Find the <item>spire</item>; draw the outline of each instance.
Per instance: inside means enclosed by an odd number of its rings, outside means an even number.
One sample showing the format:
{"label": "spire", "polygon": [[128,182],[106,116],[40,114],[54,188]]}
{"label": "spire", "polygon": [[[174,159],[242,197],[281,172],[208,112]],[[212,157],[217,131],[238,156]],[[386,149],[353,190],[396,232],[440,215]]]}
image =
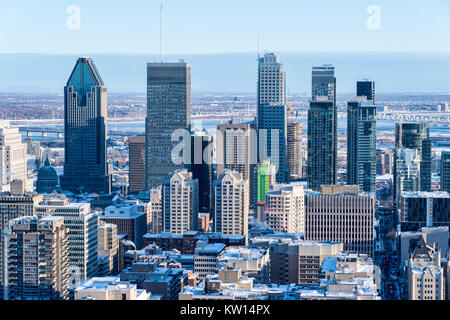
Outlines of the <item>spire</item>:
{"label": "spire", "polygon": [[47,154],[46,159],[44,163],[44,166],[50,166],[50,163],[48,155]]}

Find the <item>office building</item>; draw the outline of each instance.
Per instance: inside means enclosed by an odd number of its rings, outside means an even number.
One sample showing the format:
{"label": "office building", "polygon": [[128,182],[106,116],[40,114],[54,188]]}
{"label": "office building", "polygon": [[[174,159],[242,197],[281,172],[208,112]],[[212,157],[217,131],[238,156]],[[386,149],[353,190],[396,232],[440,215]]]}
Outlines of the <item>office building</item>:
{"label": "office building", "polygon": [[22,142],[22,136],[19,132],[19,128],[11,128],[8,120],[2,120],[0,123],[0,153],[1,157],[0,162],[0,192],[5,192],[10,191],[10,183],[14,180],[19,180],[23,181],[27,191],[33,191],[27,184],[27,145]]}
{"label": "office building", "polygon": [[255,167],[257,170],[257,180],[256,178],[257,186],[255,189],[257,193],[256,199],[258,203],[266,201],[266,194],[275,183],[276,181],[276,169],[274,165],[273,166],[269,161],[259,164]]}
{"label": "office building", "polygon": [[377,149],[376,152],[377,161],[376,174],[377,175],[381,176],[387,174],[392,174],[393,170],[393,155],[391,151],[386,149]]}
{"label": "office building", "polygon": [[333,101],[327,100],[323,97],[318,96],[315,100],[310,102],[310,107],[308,111],[308,137],[307,174],[308,188],[315,190],[319,190],[321,185],[328,184],[336,184],[337,147],[337,117],[336,109]]}
{"label": "office building", "polygon": [[162,213],[163,231],[170,232],[177,234],[182,234],[187,231],[193,231],[198,229],[198,180],[193,178],[192,173],[185,170],[176,172],[163,182],[162,189]]}
{"label": "office building", "polygon": [[150,189],[150,200],[148,204],[150,208],[151,218],[151,226],[148,231],[154,234],[157,234],[163,232],[163,227],[162,204],[162,198],[161,187]]}
{"label": "office building", "polygon": [[207,244],[203,242],[200,246],[200,241],[195,249],[194,258],[194,272],[199,274],[200,280],[204,280],[208,275],[214,275],[218,273],[219,269],[219,257],[226,248],[225,244],[221,243]]}
{"label": "office building", "polygon": [[[88,279],[97,275],[98,269],[98,212],[91,210],[89,203],[71,203],[63,196],[59,198],[46,198],[36,206],[36,214],[40,217],[44,217],[48,215],[64,218],[64,224],[68,230],[69,269],[69,276],[74,276],[80,281]],[[69,283],[69,289],[73,294],[74,287]]]}
{"label": "office building", "polygon": [[347,117],[347,184],[352,185],[359,185],[361,190],[367,192],[374,193],[376,189],[376,109],[375,105],[360,97],[348,102]]}
{"label": "office building", "polygon": [[357,97],[366,97],[369,102],[370,100],[373,104],[375,101],[375,82],[373,81],[368,80],[365,80],[361,81],[357,81],[357,88],[356,93],[357,91]]}
{"label": "office building", "polygon": [[268,160],[277,167],[277,183],[289,183],[289,169],[287,161],[287,121],[286,98],[286,76],[283,65],[280,63],[277,55],[273,53],[268,53],[258,59],[257,119],[258,139],[258,161],[261,162]]}
{"label": "office building", "polygon": [[138,289],[136,284],[134,284],[128,281],[121,281],[119,277],[95,277],[83,283],[83,284],[76,288],[75,293],[75,300],[146,300],[150,300],[150,293],[143,289]]}
{"label": "office building", "polygon": [[446,192],[415,192],[413,193],[403,193],[400,202],[400,217],[399,217],[401,229],[403,231],[416,231],[422,227],[427,227],[450,226],[450,194]]}
{"label": "office building", "polygon": [[318,97],[326,97],[326,100],[334,102],[334,108],[336,104],[336,79],[334,75],[334,66],[330,65],[324,65],[312,67],[312,89],[311,100],[314,101],[323,100],[323,98]]}
{"label": "office building", "polygon": [[7,236],[7,265],[8,269],[7,276],[7,282],[8,300],[63,300],[68,299],[68,251],[67,228],[65,227],[63,218],[48,216],[41,218],[34,216],[24,216],[10,221],[10,231]]}
{"label": "office building", "polygon": [[185,164],[174,163],[171,155],[174,146],[179,143],[171,140],[172,134],[177,130],[186,130],[190,133],[191,107],[191,65],[181,60],[179,63],[147,63],[147,106],[146,129],[146,172],[147,190],[157,187],[162,184],[169,174],[176,170],[184,168]]}
{"label": "office building", "polygon": [[302,154],[302,122],[288,122],[287,127],[287,156],[290,175],[291,180],[297,179],[302,177],[302,161],[303,163]]}
{"label": "office building", "polygon": [[[116,224],[106,223],[100,219],[98,229],[98,245],[99,267],[98,275],[115,274],[118,272],[119,254],[119,244],[118,229]],[[105,261],[104,266],[100,266],[100,261]]]}
{"label": "office building", "polygon": [[214,202],[214,213],[213,218],[214,230],[225,235],[247,235],[248,231],[249,192],[249,181],[243,178],[243,174],[230,171],[225,171],[214,183],[214,192],[213,196]]}
{"label": "office building", "polygon": [[65,115],[64,130],[64,149],[65,153],[64,166],[64,174],[60,180],[62,189],[77,192],[81,191],[86,192],[111,193],[111,177],[108,173],[106,162],[107,106],[107,89],[92,59],[84,57],[78,59],[64,89],[64,109]]}
{"label": "office building", "polygon": [[310,192],[305,195],[305,240],[322,241],[334,241],[343,242],[345,251],[352,251],[373,257],[375,240],[374,222],[375,216],[375,195],[360,192],[358,186],[322,186],[321,193]]}
{"label": "office building", "polygon": [[145,165],[145,136],[133,136],[129,138],[129,193],[134,194],[143,191],[147,190],[146,186]]}
{"label": "office building", "polygon": [[444,151],[442,152],[441,161],[440,184],[441,190],[441,191],[445,191],[450,193],[450,152],[446,152]]}
{"label": "office building", "polygon": [[426,243],[423,237],[421,237],[416,247],[411,250],[407,268],[408,290],[408,300],[445,300],[445,290],[444,271],[441,265],[441,251],[439,247],[436,243]]}
{"label": "office building", "polygon": [[123,203],[109,206],[100,214],[99,218],[106,223],[115,224],[117,227],[117,233],[126,235],[126,239],[133,242],[138,250],[143,248],[143,237],[147,232],[147,212],[138,212],[136,204],[130,203]]}
{"label": "office building", "polygon": [[401,194],[404,192],[427,191],[431,191],[431,142],[429,134],[429,123],[420,122],[422,123],[397,123],[395,131],[394,173],[394,205],[398,210]]}
{"label": "office building", "polygon": [[[36,207],[42,199],[44,195],[39,195],[35,193],[18,194],[4,193],[0,193],[0,227],[1,231],[0,236],[1,243],[3,249],[4,241],[4,231],[9,227],[8,222],[14,219],[26,216],[34,216],[36,212]],[[2,288],[5,278],[4,271],[4,250],[1,250],[2,254],[0,254],[0,282]]]}
{"label": "office building", "polygon": [[304,200],[305,194],[302,186],[296,185],[275,185],[266,195],[266,201],[265,220],[269,228],[273,229],[276,232],[299,233],[304,233],[304,213],[305,215]]}

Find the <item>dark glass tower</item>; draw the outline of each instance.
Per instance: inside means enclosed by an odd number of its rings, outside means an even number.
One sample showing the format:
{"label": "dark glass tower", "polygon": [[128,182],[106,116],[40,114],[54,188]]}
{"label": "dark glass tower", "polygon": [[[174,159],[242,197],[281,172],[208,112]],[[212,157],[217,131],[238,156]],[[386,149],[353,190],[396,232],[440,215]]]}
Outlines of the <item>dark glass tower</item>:
{"label": "dark glass tower", "polygon": [[357,84],[357,96],[364,96],[370,101],[375,101],[375,82],[373,81],[365,80],[363,81],[358,81]]}
{"label": "dark glass tower", "polygon": [[347,117],[347,184],[352,185],[359,185],[362,191],[375,193],[376,185],[376,107],[372,102],[368,102],[364,96],[348,102]]}
{"label": "dark glass tower", "polygon": [[169,174],[177,170],[184,168],[185,164],[175,164],[172,160],[171,154],[173,147],[180,142],[171,140],[172,134],[176,130],[183,129],[187,130],[188,140],[186,145],[190,144],[191,91],[191,65],[182,61],[178,63],[147,63],[147,107],[146,130],[146,173],[147,189],[149,190],[162,184],[163,180],[168,178]]}
{"label": "dark glass tower", "polygon": [[445,191],[450,193],[450,152],[448,151],[444,151],[442,152],[441,163],[441,175],[440,181],[441,191]]}
{"label": "dark glass tower", "polygon": [[336,125],[336,114],[333,101],[324,100],[322,101],[311,101],[308,113],[308,145],[307,174],[308,188],[319,191],[322,184],[329,185],[336,183],[336,168],[337,152]]}
{"label": "dark glass tower", "polygon": [[[286,148],[287,140],[287,123],[286,100],[286,84],[285,80],[286,76],[283,68],[283,64],[279,63],[277,54],[272,53],[267,53],[262,57],[258,59],[258,87],[257,94],[258,98],[257,109],[258,145],[258,158],[260,163],[269,160],[277,167],[276,179],[277,183],[289,183],[290,176],[287,161],[287,152]],[[277,140],[279,148],[275,148]]]}
{"label": "dark glass tower", "polygon": [[107,104],[107,89],[92,59],[84,57],[78,59],[65,88],[65,154],[64,173],[60,181],[62,189],[74,192],[84,192],[111,193],[111,176],[107,173],[106,156]]}
{"label": "dark glass tower", "polygon": [[431,142],[429,134],[429,124],[423,122],[419,123],[397,123],[395,133],[394,171],[394,203],[397,210],[402,192],[427,191],[431,191]]}

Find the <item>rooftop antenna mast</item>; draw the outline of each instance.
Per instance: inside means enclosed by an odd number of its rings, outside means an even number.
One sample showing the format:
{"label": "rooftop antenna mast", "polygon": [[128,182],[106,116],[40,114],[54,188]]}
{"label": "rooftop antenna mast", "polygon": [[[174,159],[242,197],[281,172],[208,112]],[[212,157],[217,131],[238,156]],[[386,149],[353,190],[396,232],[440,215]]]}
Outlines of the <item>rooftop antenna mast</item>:
{"label": "rooftop antenna mast", "polygon": [[163,60],[163,5],[161,2],[160,13],[160,61],[162,64]]}

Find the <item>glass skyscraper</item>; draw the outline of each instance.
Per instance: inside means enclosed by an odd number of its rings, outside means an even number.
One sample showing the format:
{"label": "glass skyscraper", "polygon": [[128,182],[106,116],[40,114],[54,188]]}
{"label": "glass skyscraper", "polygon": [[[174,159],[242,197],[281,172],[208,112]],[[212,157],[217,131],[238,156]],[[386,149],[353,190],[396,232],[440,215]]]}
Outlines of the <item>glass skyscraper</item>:
{"label": "glass skyscraper", "polygon": [[371,102],[367,101],[365,97],[360,97],[348,102],[347,117],[347,184],[352,185],[359,185],[362,191],[374,193],[376,188],[376,106]]}
{"label": "glass skyscraper", "polygon": [[[259,58],[258,63],[257,117],[258,137],[258,158],[260,163],[269,160],[275,165],[277,170],[276,177],[277,183],[289,183],[289,168],[287,164],[287,152],[286,148],[287,140],[287,123],[286,100],[286,76],[283,68],[283,64],[279,63],[277,54],[272,53],[266,53],[263,57]],[[275,144],[278,139],[278,146]]]}
{"label": "glass skyscraper", "polygon": [[146,130],[146,171],[147,189],[149,190],[162,184],[163,180],[168,178],[169,174],[187,166],[184,164],[175,164],[172,159],[171,155],[173,147],[180,142],[171,140],[172,134],[176,130],[185,128],[187,137],[186,147],[190,146],[191,90],[191,68],[190,64],[181,61],[178,63],[147,63],[147,107]]}
{"label": "glass skyscraper", "polygon": [[357,96],[364,96],[370,101],[374,102],[375,100],[375,81],[364,80],[362,81],[358,81],[357,84]]}
{"label": "glass skyscraper", "polygon": [[92,59],[84,57],[78,59],[65,88],[65,151],[64,174],[61,178],[60,183],[62,188],[73,192],[81,191],[86,192],[111,193],[111,176],[107,173],[106,158],[107,103],[107,89]]}

